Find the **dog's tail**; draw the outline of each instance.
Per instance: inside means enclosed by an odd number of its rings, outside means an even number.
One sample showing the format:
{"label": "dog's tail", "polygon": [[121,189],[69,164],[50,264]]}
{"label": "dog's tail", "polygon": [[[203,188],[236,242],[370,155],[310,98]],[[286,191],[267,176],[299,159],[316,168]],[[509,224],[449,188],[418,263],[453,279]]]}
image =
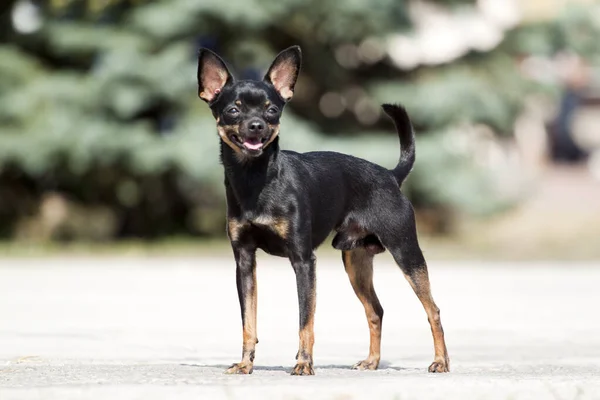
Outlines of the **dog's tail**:
{"label": "dog's tail", "polygon": [[394,122],[399,136],[401,147],[400,159],[398,164],[392,171],[399,185],[401,185],[411,171],[415,161],[415,140],[413,128],[408,115],[404,107],[397,105],[387,104],[383,104],[382,107],[385,112]]}

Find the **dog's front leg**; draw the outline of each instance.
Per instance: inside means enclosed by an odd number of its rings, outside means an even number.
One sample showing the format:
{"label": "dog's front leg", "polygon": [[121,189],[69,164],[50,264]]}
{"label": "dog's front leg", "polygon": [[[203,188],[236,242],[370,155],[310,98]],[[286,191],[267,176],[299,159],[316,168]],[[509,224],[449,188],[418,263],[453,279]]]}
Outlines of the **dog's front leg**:
{"label": "dog's front leg", "polygon": [[256,326],[257,326],[257,295],[256,272],[256,260],[255,255],[256,249],[241,248],[234,244],[234,253],[236,261],[236,278],[238,294],[240,304],[243,328],[243,342],[242,359],[240,363],[234,364],[225,371],[229,374],[251,374],[253,370],[253,363],[255,355],[255,347],[258,342]]}
{"label": "dog's front leg", "polygon": [[299,349],[296,357],[297,363],[291,373],[293,375],[314,375],[313,364],[314,324],[314,316],[316,304],[316,264],[314,255],[312,253],[307,257],[291,258],[292,265],[296,275],[299,306]]}

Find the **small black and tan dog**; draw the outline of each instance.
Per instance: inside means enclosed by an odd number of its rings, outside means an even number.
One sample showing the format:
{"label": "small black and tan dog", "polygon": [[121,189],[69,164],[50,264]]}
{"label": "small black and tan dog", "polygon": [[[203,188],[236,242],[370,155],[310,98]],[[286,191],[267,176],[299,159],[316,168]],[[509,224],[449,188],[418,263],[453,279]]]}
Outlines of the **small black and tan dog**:
{"label": "small black and tan dog", "polygon": [[373,259],[376,254],[389,250],[425,308],[433,335],[435,358],[429,368],[429,372],[448,372],[449,363],[439,311],[432,298],[426,263],[417,240],[414,211],[410,203],[400,191],[400,186],[411,170],[415,159],[414,133],[406,111],[400,106],[384,105],[383,110],[394,120],[402,146],[399,164],[392,171],[356,157],[333,152],[311,152],[302,154],[279,150],[279,121],[285,105],[292,98],[301,63],[300,47],[294,46],[281,52],[276,58],[262,81],[235,80],[220,57],[206,48],[200,50],[198,64],[199,97],[207,102],[215,118],[221,142],[221,160],[224,166],[227,207],[227,231],[236,261],[236,277],[243,327],[242,361],[231,366],[226,373],[252,374],[257,340],[257,321],[256,250],[261,249],[269,254],[289,258],[296,275],[299,306],[299,347],[292,375],[313,375],[313,359],[316,268],[314,250],[335,230],[333,247],[342,251],[342,259],[352,287],[365,309],[370,331],[370,348],[368,357],[355,365],[355,369],[377,369],[380,359],[380,346],[383,311],[373,287]]}

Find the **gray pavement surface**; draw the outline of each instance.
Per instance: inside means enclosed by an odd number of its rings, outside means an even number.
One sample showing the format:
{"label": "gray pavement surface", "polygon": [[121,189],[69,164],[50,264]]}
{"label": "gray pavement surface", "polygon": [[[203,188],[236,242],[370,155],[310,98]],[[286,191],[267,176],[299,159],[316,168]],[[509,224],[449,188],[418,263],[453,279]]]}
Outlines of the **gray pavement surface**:
{"label": "gray pavement surface", "polygon": [[227,376],[222,373],[225,367],[239,359],[241,352],[241,325],[235,285],[234,266],[231,258],[98,258],[0,259],[0,399],[293,399],[548,399],[567,400],[600,399],[600,264],[538,264],[429,262],[434,297],[440,307],[451,359],[452,373],[441,375],[427,373],[426,369],[433,358],[432,339],[424,311],[401,274],[387,255],[376,258],[375,285],[385,310],[381,368],[377,371],[352,371],[348,367],[366,356],[368,348],[368,329],[362,307],[354,295],[338,258],[319,258],[314,377],[289,377],[297,347],[297,304],[293,271],[286,260],[260,255],[258,271],[259,300],[258,343],[254,374],[247,376]]}

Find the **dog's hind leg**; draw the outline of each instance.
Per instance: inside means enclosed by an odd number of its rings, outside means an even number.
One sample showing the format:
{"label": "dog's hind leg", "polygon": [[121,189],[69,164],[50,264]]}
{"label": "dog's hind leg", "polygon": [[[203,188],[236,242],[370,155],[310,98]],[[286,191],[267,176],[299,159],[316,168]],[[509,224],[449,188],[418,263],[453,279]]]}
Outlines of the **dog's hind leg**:
{"label": "dog's hind leg", "polygon": [[426,263],[418,244],[417,235],[414,223],[414,215],[412,215],[412,224],[397,224],[390,230],[393,231],[380,236],[383,244],[390,252],[402,270],[406,278],[425,309],[431,329],[434,343],[435,359],[429,367],[429,372],[449,372],[449,359],[444,337],[444,333],[440,317],[440,311],[434,301],[431,293],[429,277]]}
{"label": "dog's hind leg", "polygon": [[373,254],[369,253],[365,248],[360,247],[355,249],[341,252],[345,268],[355,293],[363,305],[369,326],[370,334],[370,345],[368,358],[354,365],[352,369],[369,370],[373,370],[377,369],[380,359],[381,330],[382,326],[383,311],[373,286]]}
{"label": "dog's hind leg", "polygon": [[406,278],[424,307],[427,314],[433,337],[435,356],[433,363],[429,367],[429,372],[449,372],[450,364],[444,337],[444,333],[440,317],[440,311],[433,299],[431,292],[427,267],[425,263],[418,267],[402,268]]}

